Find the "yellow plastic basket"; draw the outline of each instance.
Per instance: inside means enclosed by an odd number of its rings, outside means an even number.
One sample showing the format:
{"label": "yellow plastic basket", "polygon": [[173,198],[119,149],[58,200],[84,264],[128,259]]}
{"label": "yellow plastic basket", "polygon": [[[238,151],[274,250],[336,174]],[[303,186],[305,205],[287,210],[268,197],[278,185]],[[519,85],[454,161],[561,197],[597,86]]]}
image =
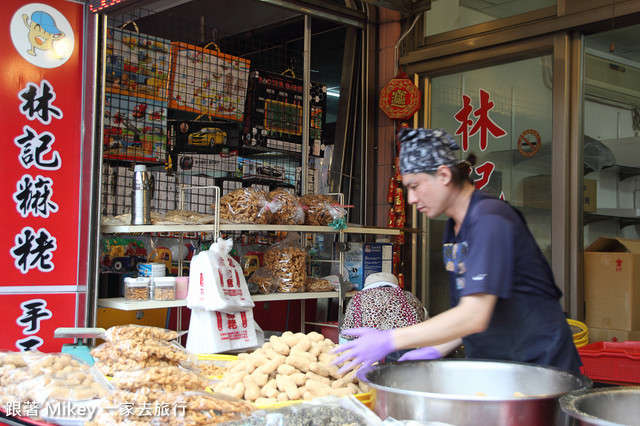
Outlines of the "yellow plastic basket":
{"label": "yellow plastic basket", "polygon": [[238,356],[234,355],[224,354],[197,354],[197,356],[198,360],[215,361],[229,361],[229,362],[238,360]]}
{"label": "yellow plastic basket", "polygon": [[[202,361],[211,362],[215,365],[221,367],[225,367],[229,363],[238,360],[238,358],[236,355],[220,354],[197,354],[198,361]],[[222,374],[217,376],[207,376],[213,379],[218,379],[222,377]]]}
{"label": "yellow plastic basket", "polygon": [[567,319],[568,324],[569,324],[573,334],[573,339],[575,344],[577,348],[581,348],[589,343],[589,339],[588,328],[585,324],[579,321],[571,319]]}

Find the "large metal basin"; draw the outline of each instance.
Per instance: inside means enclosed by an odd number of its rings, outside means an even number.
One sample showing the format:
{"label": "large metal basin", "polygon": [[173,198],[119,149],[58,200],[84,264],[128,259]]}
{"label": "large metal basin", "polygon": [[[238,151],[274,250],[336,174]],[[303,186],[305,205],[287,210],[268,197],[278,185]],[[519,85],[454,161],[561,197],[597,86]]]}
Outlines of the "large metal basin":
{"label": "large metal basin", "polygon": [[593,386],[589,378],[556,368],[513,362],[455,359],[441,360],[397,362],[386,363],[362,369],[357,375],[372,387],[374,411],[383,419],[390,417],[401,420],[436,421],[456,425],[515,425],[519,426],[564,425],[566,417],[559,405],[559,397],[572,391]]}
{"label": "large metal basin", "polygon": [[613,387],[586,389],[575,391],[565,395],[560,398],[561,409],[568,415],[567,425],[593,426],[640,425],[640,387],[626,387]]}

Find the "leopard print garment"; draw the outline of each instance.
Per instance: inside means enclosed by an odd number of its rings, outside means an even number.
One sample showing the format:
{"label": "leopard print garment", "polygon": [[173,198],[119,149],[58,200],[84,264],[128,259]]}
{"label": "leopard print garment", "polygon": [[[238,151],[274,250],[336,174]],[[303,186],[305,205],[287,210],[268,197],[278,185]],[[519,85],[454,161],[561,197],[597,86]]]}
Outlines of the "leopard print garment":
{"label": "leopard print garment", "polygon": [[[348,303],[341,330],[363,327],[367,327],[382,330],[405,327],[424,321],[428,316],[425,309],[417,298],[412,293],[405,291],[398,287],[391,287],[387,286],[363,290],[356,293]],[[351,341],[355,337],[339,334],[343,338]]]}

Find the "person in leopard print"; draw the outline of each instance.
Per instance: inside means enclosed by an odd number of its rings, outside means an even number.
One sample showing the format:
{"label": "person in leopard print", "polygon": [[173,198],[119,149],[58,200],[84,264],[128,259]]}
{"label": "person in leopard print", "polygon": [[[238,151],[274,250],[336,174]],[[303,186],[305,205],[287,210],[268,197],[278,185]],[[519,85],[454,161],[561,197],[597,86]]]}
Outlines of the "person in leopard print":
{"label": "person in leopard print", "polygon": [[[342,325],[341,330],[364,327],[380,330],[385,330],[413,325],[428,319],[428,312],[415,295],[399,287],[397,278],[389,273],[376,273],[368,276],[365,280],[364,288],[355,294],[348,303]],[[356,339],[354,336],[340,334],[340,342]],[[394,353],[387,355],[386,360],[396,360],[402,353]]]}

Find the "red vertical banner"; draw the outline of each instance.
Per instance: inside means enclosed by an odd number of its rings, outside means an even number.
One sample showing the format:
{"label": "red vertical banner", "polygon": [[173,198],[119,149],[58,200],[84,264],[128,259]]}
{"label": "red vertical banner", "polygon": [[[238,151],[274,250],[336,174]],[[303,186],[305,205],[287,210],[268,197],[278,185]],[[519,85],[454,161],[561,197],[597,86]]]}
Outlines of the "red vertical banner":
{"label": "red vertical banner", "polygon": [[[0,185],[4,224],[0,229],[0,257],[3,268],[0,292],[3,307],[3,323],[7,325],[0,333],[0,346],[14,350],[51,349],[54,345],[45,343],[53,334],[52,330],[61,326],[73,326],[77,315],[79,275],[80,214],[83,125],[83,35],[85,8],[84,4],[63,0],[53,0],[33,3],[23,0],[4,0],[0,13],[1,25],[11,36],[0,47],[3,64],[0,68],[0,100],[3,118],[0,123],[3,150]],[[35,320],[40,324],[37,331],[19,324]],[[15,313],[16,317],[4,318]]]}
{"label": "red vertical banner", "polygon": [[0,346],[2,349],[16,351],[37,350],[45,352],[56,352],[60,351],[62,343],[69,343],[71,339],[54,339],[53,335],[56,328],[73,326],[75,319],[77,298],[85,296],[75,293],[43,293],[39,294],[8,294],[2,295],[3,308],[0,312],[0,320],[3,324],[2,339]]}

